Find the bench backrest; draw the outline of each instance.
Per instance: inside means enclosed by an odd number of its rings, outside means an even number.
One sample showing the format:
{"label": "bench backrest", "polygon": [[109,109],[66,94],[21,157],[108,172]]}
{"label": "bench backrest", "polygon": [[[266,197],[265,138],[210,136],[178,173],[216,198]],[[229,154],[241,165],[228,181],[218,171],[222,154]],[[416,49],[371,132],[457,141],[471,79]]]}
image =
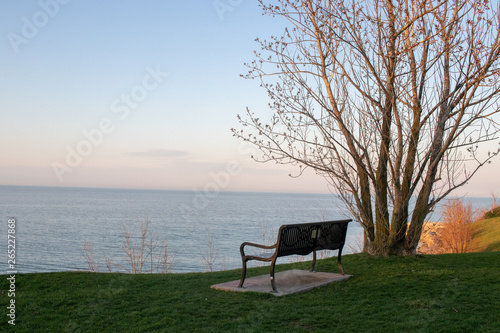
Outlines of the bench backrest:
{"label": "bench backrest", "polygon": [[311,223],[284,225],[281,226],[278,233],[278,257],[296,254],[299,255],[306,255],[316,250],[321,250],[325,249],[334,250],[341,250],[344,245],[347,231],[347,224],[353,220],[342,220],[340,221],[331,221]]}

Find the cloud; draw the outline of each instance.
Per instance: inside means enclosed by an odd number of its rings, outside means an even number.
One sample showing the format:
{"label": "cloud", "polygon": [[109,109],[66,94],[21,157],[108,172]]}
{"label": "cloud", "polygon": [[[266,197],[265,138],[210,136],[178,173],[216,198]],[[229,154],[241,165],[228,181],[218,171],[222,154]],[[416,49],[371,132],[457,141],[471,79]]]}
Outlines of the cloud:
{"label": "cloud", "polygon": [[151,150],[139,152],[133,152],[125,153],[128,155],[134,157],[146,157],[167,158],[175,158],[189,156],[190,154],[189,152],[185,151],[176,150],[160,149],[154,149],[156,150]]}

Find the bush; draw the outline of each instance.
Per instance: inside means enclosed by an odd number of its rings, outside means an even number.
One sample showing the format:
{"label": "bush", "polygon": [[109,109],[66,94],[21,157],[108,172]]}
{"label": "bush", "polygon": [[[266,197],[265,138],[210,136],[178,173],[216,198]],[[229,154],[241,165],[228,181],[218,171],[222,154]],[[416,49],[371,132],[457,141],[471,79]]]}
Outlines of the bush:
{"label": "bush", "polygon": [[444,206],[443,217],[444,222],[440,237],[441,252],[454,253],[465,253],[472,239],[473,233],[474,231],[472,225],[476,219],[477,213],[473,208],[471,203],[464,204],[462,201],[457,199],[458,200],[451,200]]}
{"label": "bush", "polygon": [[500,206],[496,206],[498,207],[492,209],[484,214],[484,219],[494,218],[496,217],[500,217]]}

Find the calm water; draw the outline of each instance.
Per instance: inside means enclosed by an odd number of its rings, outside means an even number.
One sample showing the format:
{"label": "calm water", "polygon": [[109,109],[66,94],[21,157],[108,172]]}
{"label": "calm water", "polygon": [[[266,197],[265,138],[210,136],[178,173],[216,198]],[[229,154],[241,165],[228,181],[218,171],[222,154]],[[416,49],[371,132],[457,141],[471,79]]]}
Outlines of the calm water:
{"label": "calm water", "polygon": [[[100,259],[102,271],[106,271],[103,256],[110,257],[115,265],[127,265],[123,255],[123,225],[130,225],[137,237],[139,232],[138,220],[150,219],[149,231],[157,233],[159,240],[168,240],[168,251],[175,254],[174,272],[194,272],[206,270],[203,258],[208,252],[208,232],[212,233],[214,246],[217,250],[217,257],[214,266],[215,270],[237,268],[241,266],[239,247],[243,241],[263,242],[262,232],[267,224],[267,231],[275,233],[281,224],[307,222],[348,218],[331,194],[297,194],[226,192],[204,194],[199,192],[181,191],[112,189],[31,187],[0,186],[0,217],[4,220],[0,231],[7,236],[7,218],[16,218],[16,269],[21,273],[73,270],[84,270],[86,265],[83,255],[84,239],[93,243],[94,255]],[[350,223],[344,253],[353,253],[359,248],[362,230],[358,223]],[[0,275],[8,271],[6,253],[0,265]],[[490,199],[475,199],[475,203],[486,206],[492,203]],[[0,237],[4,242],[3,249],[7,248],[6,237]],[[120,271],[119,267],[114,266],[113,271]]]}

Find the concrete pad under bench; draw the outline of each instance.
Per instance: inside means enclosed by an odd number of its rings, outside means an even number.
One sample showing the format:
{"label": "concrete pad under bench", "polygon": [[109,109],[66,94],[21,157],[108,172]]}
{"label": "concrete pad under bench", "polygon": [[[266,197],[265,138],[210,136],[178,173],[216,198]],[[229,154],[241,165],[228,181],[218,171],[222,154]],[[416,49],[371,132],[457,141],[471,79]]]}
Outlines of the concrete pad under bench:
{"label": "concrete pad under bench", "polygon": [[335,273],[319,272],[312,272],[294,269],[292,270],[275,273],[275,280],[278,292],[273,294],[269,274],[245,279],[244,288],[238,288],[239,280],[227,282],[211,286],[211,288],[224,291],[247,292],[247,291],[265,293],[270,293],[276,296],[282,296],[307,291],[317,287],[324,286],[337,281],[341,281],[349,279],[352,275],[343,275]]}

